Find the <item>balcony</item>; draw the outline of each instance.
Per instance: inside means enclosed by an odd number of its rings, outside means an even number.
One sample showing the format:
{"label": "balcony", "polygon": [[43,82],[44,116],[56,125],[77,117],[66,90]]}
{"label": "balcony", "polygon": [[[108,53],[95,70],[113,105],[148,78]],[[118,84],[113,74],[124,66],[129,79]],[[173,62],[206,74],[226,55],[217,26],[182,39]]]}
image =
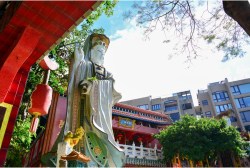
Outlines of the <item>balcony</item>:
{"label": "balcony", "polygon": [[203,89],[205,90],[198,90],[198,93],[207,93],[208,91],[208,89]]}
{"label": "balcony", "polygon": [[157,149],[156,144],[154,148],[144,148],[142,144],[139,146],[135,146],[135,143],[131,144],[133,145],[129,145],[119,144],[119,147],[124,150],[125,155],[126,157],[125,164],[129,166],[129,165],[147,166],[162,167],[166,167],[166,163],[163,162],[163,157],[162,150]]}
{"label": "balcony", "polygon": [[131,144],[133,145],[129,145],[119,144],[119,147],[124,150],[125,154],[126,157],[131,158],[147,159],[150,160],[158,160],[163,159],[163,155],[161,150],[157,149],[157,148],[156,144],[154,148],[144,148],[142,144],[139,146],[135,146],[135,143]]}

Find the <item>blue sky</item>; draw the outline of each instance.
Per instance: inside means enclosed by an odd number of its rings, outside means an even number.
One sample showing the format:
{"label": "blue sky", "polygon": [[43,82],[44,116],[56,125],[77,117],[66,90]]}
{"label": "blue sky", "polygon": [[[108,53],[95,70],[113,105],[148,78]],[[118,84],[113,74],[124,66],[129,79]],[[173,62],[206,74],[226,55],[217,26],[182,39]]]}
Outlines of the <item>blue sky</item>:
{"label": "blue sky", "polygon": [[[156,29],[151,35],[149,40],[146,40],[143,34],[144,30],[136,25],[136,21],[134,19],[127,21],[123,20],[123,12],[129,9],[133,2],[131,1],[120,1],[115,8],[114,15],[108,18],[104,15],[95,23],[94,27],[99,28],[101,25],[105,30],[105,34],[109,37],[111,41],[105,57],[104,66],[113,74],[116,81],[115,86],[116,90],[122,93],[123,101],[142,97],[151,96],[154,98],[171,96],[173,93],[187,90],[191,90],[194,102],[197,106],[196,97],[197,89],[206,89],[208,83],[220,81],[226,78],[230,81],[238,80],[250,77],[250,49],[246,46],[242,47],[247,50],[247,54],[242,58],[238,58],[225,62],[221,62],[224,53],[215,49],[215,46],[206,44],[204,41],[200,41],[201,53],[202,56],[197,59],[193,60],[191,65],[185,64],[186,58],[185,54],[174,55],[170,60],[169,57],[173,52],[174,48],[174,43],[162,43],[164,40],[164,35],[160,29]],[[169,35],[170,41],[175,41],[176,37]]]}
{"label": "blue sky", "polygon": [[132,1],[119,1],[114,10],[114,14],[112,16],[108,17],[104,14],[100,17],[98,21],[96,22],[95,23],[93,27],[95,28],[99,28],[102,27],[105,29],[105,33],[107,36],[111,36],[115,34],[116,31],[126,28],[127,24],[124,20],[122,16],[125,11],[126,10],[130,9],[134,2]]}

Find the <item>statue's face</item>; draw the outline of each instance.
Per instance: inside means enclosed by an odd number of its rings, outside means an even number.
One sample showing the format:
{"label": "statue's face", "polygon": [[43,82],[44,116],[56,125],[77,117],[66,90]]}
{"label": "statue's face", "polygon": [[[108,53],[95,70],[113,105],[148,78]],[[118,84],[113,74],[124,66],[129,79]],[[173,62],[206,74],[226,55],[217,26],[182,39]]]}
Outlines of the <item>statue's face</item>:
{"label": "statue's face", "polygon": [[104,42],[100,40],[98,40],[94,42],[92,46],[94,46],[91,49],[91,60],[92,62],[101,66],[103,65],[104,61],[104,56],[106,51],[106,47]]}

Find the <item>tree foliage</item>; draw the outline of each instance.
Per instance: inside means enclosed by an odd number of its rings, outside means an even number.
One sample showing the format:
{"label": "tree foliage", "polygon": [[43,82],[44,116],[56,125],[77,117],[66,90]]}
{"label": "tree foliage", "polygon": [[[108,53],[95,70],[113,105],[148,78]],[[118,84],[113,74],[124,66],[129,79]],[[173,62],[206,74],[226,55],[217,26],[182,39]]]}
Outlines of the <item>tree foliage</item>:
{"label": "tree foliage", "polygon": [[5,165],[7,167],[22,167],[22,158],[23,154],[24,154],[30,150],[30,146],[32,139],[35,135],[36,134],[33,134],[28,131],[30,126],[30,117],[27,118],[23,120],[22,118],[21,120],[21,116],[19,116],[16,123],[13,134],[11,139],[9,148]]}
{"label": "tree foliage", "polygon": [[227,126],[225,119],[215,120],[217,119],[202,118],[198,120],[194,117],[187,115],[181,118],[181,120],[176,122],[172,125],[163,130],[158,134],[154,135],[159,140],[163,147],[164,158],[168,161],[170,161],[179,154],[179,158],[191,160],[196,162],[199,161],[206,161],[207,158],[210,162],[211,161],[215,160],[218,155],[224,152],[230,151],[234,155],[242,157],[246,155],[246,151],[245,150],[249,145],[240,135],[236,128],[232,126]]}
{"label": "tree foliage", "polygon": [[[200,47],[200,43],[199,39],[204,39],[208,44],[213,43],[218,50],[222,50],[225,54],[222,61],[226,61],[232,58],[244,56],[245,53],[242,48],[242,44],[249,43],[249,37],[245,31],[241,28],[237,22],[236,22],[224,12],[221,1],[196,1],[164,0],[156,0],[152,1],[145,1],[134,4],[134,11],[129,11],[124,14],[125,18],[131,18],[135,16],[138,24],[145,28],[145,36],[149,37],[152,32],[159,26],[165,35],[165,43],[179,39],[176,43],[176,48],[177,52],[171,55],[184,53],[189,61],[196,58],[201,55],[202,51]],[[169,38],[169,33],[173,32],[176,38],[174,40]]]}

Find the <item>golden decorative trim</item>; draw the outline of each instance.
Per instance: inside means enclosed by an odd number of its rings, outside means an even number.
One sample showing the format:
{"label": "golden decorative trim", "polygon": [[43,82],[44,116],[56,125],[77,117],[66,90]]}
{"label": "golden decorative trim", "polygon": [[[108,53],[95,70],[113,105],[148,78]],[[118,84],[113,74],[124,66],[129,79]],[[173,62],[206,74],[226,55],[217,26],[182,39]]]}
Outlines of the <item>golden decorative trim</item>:
{"label": "golden decorative trim", "polygon": [[3,141],[4,136],[8,123],[10,115],[13,105],[6,103],[2,102],[1,104],[0,102],[0,107],[2,107],[6,108],[2,123],[1,122],[0,129],[0,149]]}
{"label": "golden decorative trim", "polygon": [[[118,117],[119,119],[118,125],[120,128],[120,126],[128,128],[134,129],[135,121],[137,120],[133,120],[128,118]],[[122,120],[127,122],[131,122],[132,123],[131,127],[130,125],[122,124],[121,122]]]}

